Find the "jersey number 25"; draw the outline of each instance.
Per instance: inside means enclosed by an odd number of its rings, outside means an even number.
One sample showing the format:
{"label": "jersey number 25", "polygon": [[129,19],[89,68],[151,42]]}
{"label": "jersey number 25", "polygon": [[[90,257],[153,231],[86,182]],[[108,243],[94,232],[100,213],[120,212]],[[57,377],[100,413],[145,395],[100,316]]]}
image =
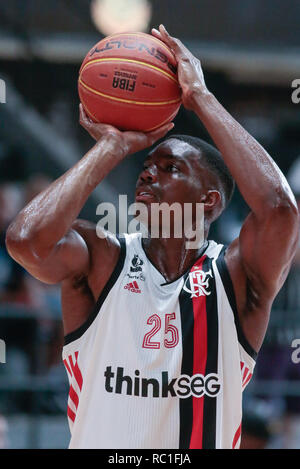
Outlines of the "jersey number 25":
{"label": "jersey number 25", "polygon": [[[171,321],[176,319],[175,311],[174,313],[166,314],[165,317],[164,332],[165,336],[169,336],[164,338],[164,346],[167,348],[173,348],[178,344],[179,340],[179,333],[177,327],[170,323]],[[161,327],[161,319],[156,313],[148,318],[147,323],[149,325],[153,325],[152,329],[147,333],[145,335],[143,341],[143,348],[160,349],[161,343],[157,341],[153,341],[152,338],[160,331]]]}

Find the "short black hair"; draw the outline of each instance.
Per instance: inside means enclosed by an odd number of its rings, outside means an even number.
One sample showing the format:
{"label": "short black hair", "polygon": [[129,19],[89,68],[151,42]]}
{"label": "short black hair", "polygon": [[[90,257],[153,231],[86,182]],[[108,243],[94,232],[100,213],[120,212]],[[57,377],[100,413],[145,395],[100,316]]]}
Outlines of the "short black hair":
{"label": "short black hair", "polygon": [[220,152],[213,146],[200,138],[188,135],[178,134],[170,135],[164,140],[174,139],[182,141],[190,145],[200,152],[202,158],[203,158],[206,165],[218,178],[224,190],[225,199],[224,203],[225,207],[228,205],[233,195],[235,187],[235,183],[233,178],[226,165]]}

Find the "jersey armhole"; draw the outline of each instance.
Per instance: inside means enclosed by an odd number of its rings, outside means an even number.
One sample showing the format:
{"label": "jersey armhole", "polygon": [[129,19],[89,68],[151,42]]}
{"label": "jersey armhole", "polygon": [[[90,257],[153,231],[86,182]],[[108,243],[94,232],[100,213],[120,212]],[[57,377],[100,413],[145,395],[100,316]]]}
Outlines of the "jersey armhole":
{"label": "jersey armhole", "polygon": [[89,327],[93,322],[97,316],[99,312],[101,307],[108,295],[110,291],[116,282],[123,268],[126,255],[126,242],[124,238],[117,236],[117,238],[120,243],[120,251],[118,260],[114,269],[112,273],[105,286],[100,294],[98,299],[93,309],[88,317],[84,323],[78,328],[64,336],[64,346],[65,346],[78,339],[86,332]]}
{"label": "jersey armhole", "polygon": [[253,360],[256,360],[258,354],[249,343],[245,336],[241,326],[238,314],[235,295],[233,285],[227,265],[224,257],[226,252],[227,246],[224,246],[221,251],[216,261],[216,263],[223,285],[230,305],[233,312],[236,329],[239,343]]}

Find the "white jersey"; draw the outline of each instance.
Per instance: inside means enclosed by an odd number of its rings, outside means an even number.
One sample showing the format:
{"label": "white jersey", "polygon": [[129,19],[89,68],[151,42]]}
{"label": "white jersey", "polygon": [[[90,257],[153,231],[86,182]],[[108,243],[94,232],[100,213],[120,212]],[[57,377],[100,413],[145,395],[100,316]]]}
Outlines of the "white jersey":
{"label": "white jersey", "polygon": [[232,283],[224,259],[225,247],[212,241],[190,270],[177,280],[168,283],[147,257],[142,245],[140,233],[120,238],[121,248],[119,260],[94,309],[87,321],[78,329],[66,336],[63,351],[63,359],[68,375],[70,386],[67,411],[71,434],[70,448],[139,449],[238,448],[240,444],[242,411],[242,392],[252,376],[256,355],[246,340],[239,325]]}

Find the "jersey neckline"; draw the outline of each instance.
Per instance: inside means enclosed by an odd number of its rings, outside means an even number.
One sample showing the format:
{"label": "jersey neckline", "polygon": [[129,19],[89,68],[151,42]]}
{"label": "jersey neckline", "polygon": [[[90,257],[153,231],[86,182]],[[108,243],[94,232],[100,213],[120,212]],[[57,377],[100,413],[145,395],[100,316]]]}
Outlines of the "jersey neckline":
{"label": "jersey neckline", "polygon": [[143,246],[142,240],[143,240],[142,236],[139,236],[139,240],[141,248],[147,260],[152,268],[155,272],[157,274],[163,279],[163,283],[159,283],[161,287],[167,287],[181,280],[191,269],[205,254],[210,245],[210,241],[208,240],[205,241],[201,251],[199,255],[195,260],[184,272],[181,276],[171,281],[167,282],[164,276],[163,275],[152,262],[148,256]]}

